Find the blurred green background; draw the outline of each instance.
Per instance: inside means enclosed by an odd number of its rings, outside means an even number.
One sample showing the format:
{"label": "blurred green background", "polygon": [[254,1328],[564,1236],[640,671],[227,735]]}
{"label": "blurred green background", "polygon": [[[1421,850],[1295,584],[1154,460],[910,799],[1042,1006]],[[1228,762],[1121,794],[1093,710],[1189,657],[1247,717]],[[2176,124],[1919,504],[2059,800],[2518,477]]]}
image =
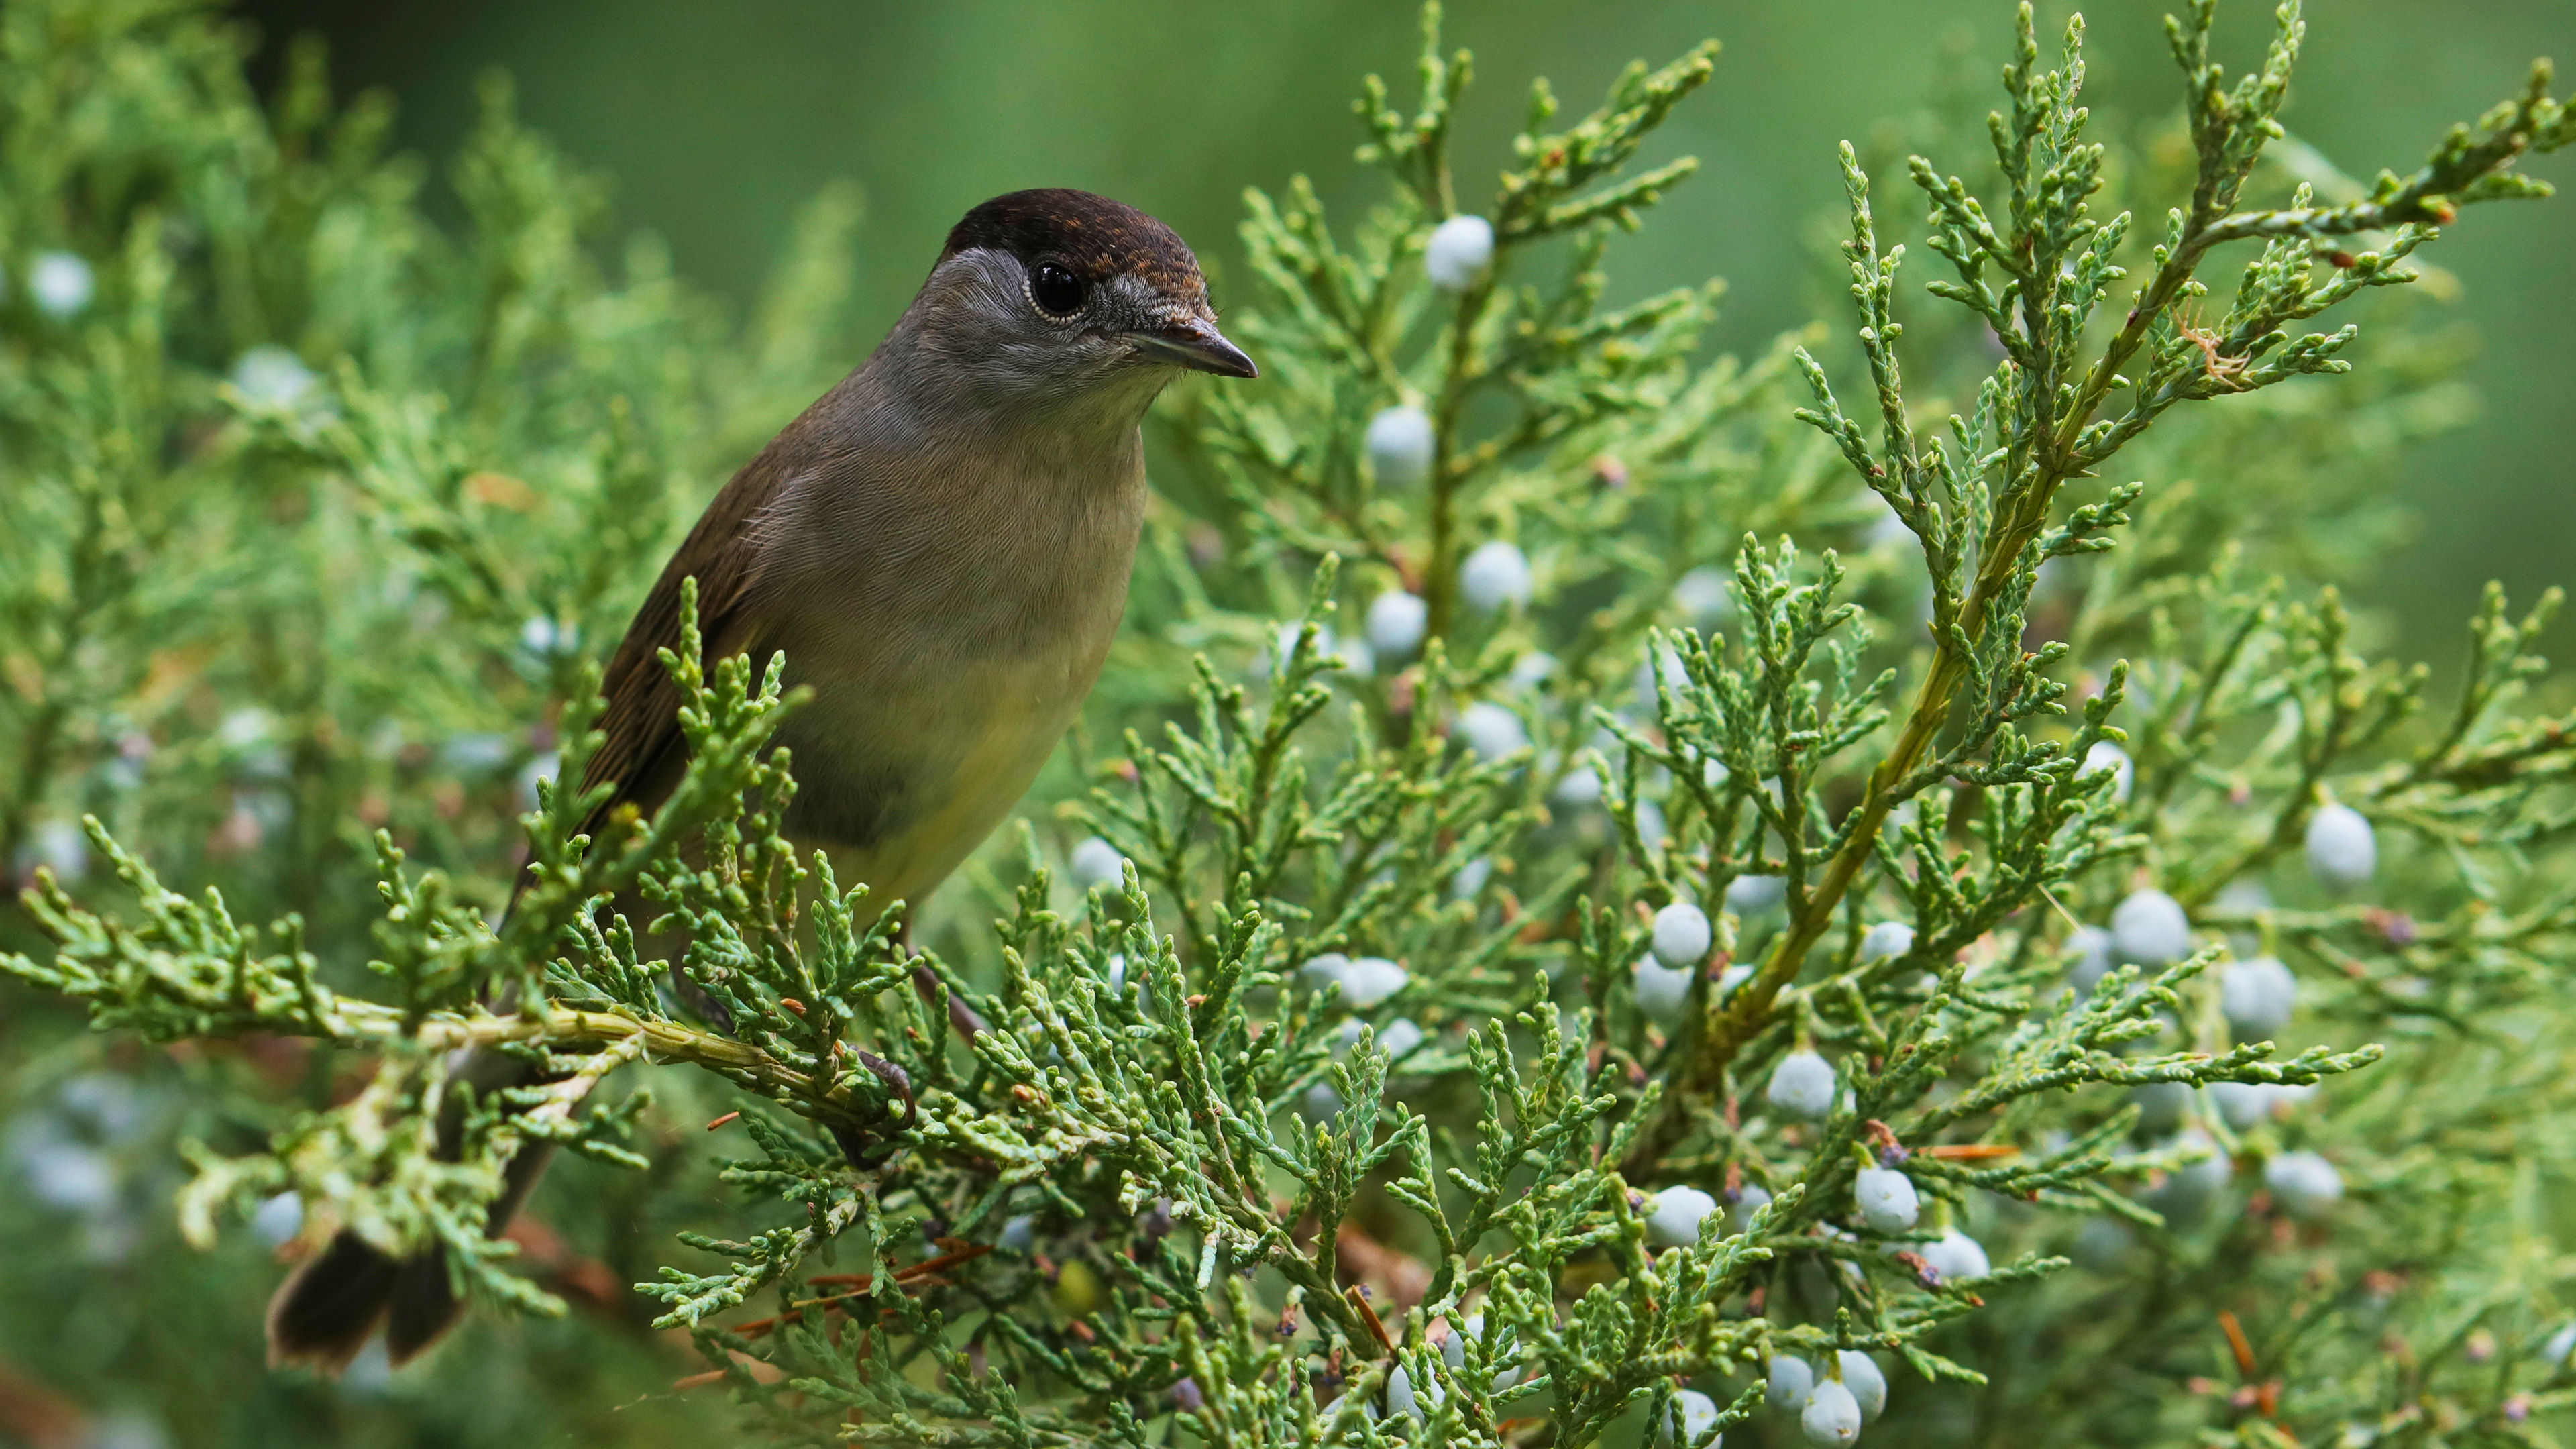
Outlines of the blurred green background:
{"label": "blurred green background", "polygon": [[[477,78],[496,66],[514,76],[522,115],[614,181],[619,225],[664,235],[685,277],[748,300],[802,203],[836,178],[858,182],[867,200],[853,363],[912,294],[955,216],[988,194],[1031,185],[1072,185],[1120,196],[1168,220],[1201,251],[1226,301],[1242,188],[1310,173],[1347,218],[1379,194],[1377,179],[1346,163],[1360,132],[1348,107],[1362,72],[1385,73],[1407,95],[1418,13],[1409,0],[1213,5],[1190,0],[1085,0],[1069,4],[627,0],[467,1],[432,7],[263,0],[240,7],[266,40],[255,74],[274,77],[285,37],[308,31],[328,36],[341,89],[390,88],[404,144],[443,161],[473,119]],[[1587,105],[1628,59],[1664,60],[1710,34],[1724,41],[1717,80],[1661,133],[1659,154],[1695,153],[1704,168],[1613,262],[1620,291],[1635,294],[1720,274],[1732,290],[1715,346],[1740,351],[1842,304],[1834,147],[1963,85],[1986,104],[2011,14],[2004,0],[1807,0],[1803,3],[1553,3],[1470,0],[1450,6],[1447,35],[1476,54],[1461,194],[1472,198],[1504,160],[1529,76],[1546,74],[1569,106]],[[2520,599],[2576,574],[2576,467],[2561,431],[2576,415],[2576,372],[2562,363],[2576,304],[2576,208],[2558,205],[2472,213],[2441,251],[2461,287],[2449,306],[2480,340],[2481,423],[2405,466],[2419,539],[2357,602],[2385,613],[2403,653],[2446,658],[2484,580],[2501,577]],[[2531,56],[2576,53],[2576,0],[2320,0],[2288,117],[2294,132],[2356,175],[2411,167],[2434,138],[2516,87]],[[2109,0],[2087,7],[2095,107],[2128,128],[2167,119],[2178,89],[2160,28],[2166,0]],[[2223,7],[2232,72],[2259,61],[2270,9],[2240,0]],[[1879,205],[1916,209],[1894,176]],[[2576,635],[2562,619],[2557,653]]]}

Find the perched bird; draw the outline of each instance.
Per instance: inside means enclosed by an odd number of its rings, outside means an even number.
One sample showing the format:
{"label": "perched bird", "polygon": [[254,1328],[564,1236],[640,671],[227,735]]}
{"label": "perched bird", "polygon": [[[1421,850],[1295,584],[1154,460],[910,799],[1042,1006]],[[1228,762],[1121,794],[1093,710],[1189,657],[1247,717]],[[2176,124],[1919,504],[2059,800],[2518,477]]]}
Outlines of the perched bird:
{"label": "perched bird", "polygon": [[[655,655],[677,644],[681,583],[694,576],[708,660],[785,651],[788,680],[814,692],[775,737],[791,750],[798,787],[785,827],[800,844],[831,850],[839,880],[866,882],[871,902],[920,901],[975,848],[1026,790],[1096,680],[1123,609],[1147,495],[1139,423],[1152,399],[1182,368],[1251,379],[1256,365],[1219,332],[1195,255],[1169,227],[1122,203],[1077,190],[1011,192],[974,207],[954,228],[921,291],[870,357],[795,419],[718,493],[645,599],[605,673],[605,736],[585,784],[615,784],[593,827],[620,804],[656,809],[685,769],[677,691]],[[280,1287],[267,1319],[272,1361],[342,1367],[384,1322],[390,1358],[400,1364],[453,1325],[460,1308],[441,1252],[398,1262],[345,1229]],[[501,1232],[543,1167],[542,1147],[516,1158],[488,1228]],[[467,1063],[460,1074],[483,1092],[520,1079],[521,1064],[495,1055]]]}

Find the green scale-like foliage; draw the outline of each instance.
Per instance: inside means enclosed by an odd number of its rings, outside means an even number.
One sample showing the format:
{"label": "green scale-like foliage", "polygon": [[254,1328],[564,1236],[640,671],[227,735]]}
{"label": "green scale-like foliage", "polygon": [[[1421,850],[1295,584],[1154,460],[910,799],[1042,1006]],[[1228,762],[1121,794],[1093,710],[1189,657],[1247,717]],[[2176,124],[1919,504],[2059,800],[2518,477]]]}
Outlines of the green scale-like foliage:
{"label": "green scale-like foliage", "polygon": [[[2454,355],[2402,302],[2422,250],[2471,203],[2546,193],[2518,165],[2571,139],[2546,73],[2406,174],[2354,182],[2279,127],[2304,22],[2288,3],[2260,68],[2232,79],[2209,56],[2210,5],[2170,22],[2185,129],[2131,156],[2084,109],[2080,21],[2049,61],[2025,7],[1984,136],[1944,115],[1907,121],[1943,154],[1888,164],[1843,147],[1852,324],[1712,358],[1715,285],[1604,308],[1613,243],[1693,168],[1629,163],[1715,67],[1715,46],[1619,77],[1601,107],[1563,129],[1545,84],[1490,194],[1454,173],[1449,137],[1471,75],[1428,13],[1414,112],[1372,78],[1358,110],[1389,200],[1338,231],[1305,181],[1251,196],[1229,317],[1264,378],[1174,392],[1128,630],[1059,780],[913,924],[784,841],[781,662],[668,654],[694,759],[668,805],[581,837],[599,651],[698,497],[837,367],[851,202],[818,201],[752,324],[736,331],[639,243],[602,264],[600,187],[513,123],[499,87],[453,174],[463,224],[433,226],[372,102],[335,112],[309,53],[264,115],[241,86],[239,41],[192,10],[64,2],[2,18],[0,306],[0,838],[32,871],[0,968],[84,1006],[103,1043],[18,1025],[12,1091],[48,1122],[114,1088],[158,1105],[127,1156],[178,1143],[188,1178],[89,1214],[212,1249],[230,1273],[169,1272],[125,1301],[175,1303],[246,1364],[262,1287],[229,1224],[296,1204],[288,1254],[344,1226],[393,1251],[438,1243],[487,1313],[427,1367],[333,1391],[284,1375],[253,1416],[175,1432],[328,1443],[351,1395],[476,1443],[694,1435],[717,1409],[786,1443],[1638,1443],[1699,1394],[1738,1442],[1799,1438],[1761,1394],[1770,1359],[1869,1353],[1892,1382],[1870,1442],[2543,1443],[2571,1399],[2550,1207],[2570,1120],[2571,722],[2533,645],[2547,610],[2481,609],[2453,700],[2367,647],[2339,593],[2390,532],[2370,460],[2463,418]],[[605,1165],[558,1173],[513,1241],[479,1236],[510,1154],[543,1139]],[[149,1397],[193,1372],[136,1339],[42,1367]],[[546,1080],[481,1099],[450,1072],[466,1045],[525,1053]],[[1366,439],[1388,408],[1420,409],[1432,446],[1410,487]],[[82,258],[96,295],[65,309],[27,281],[46,253]],[[1709,949],[1658,965],[1652,915],[1703,911]],[[1453,275],[1435,229],[1481,216],[1491,263]],[[477,1385],[530,1356],[588,1374],[510,1396]],[[1814,1113],[1770,1089],[1812,1053],[1834,1078]],[[62,1215],[0,1217],[13,1251],[74,1235]],[[2359,812],[2380,858],[2339,871],[2328,838]],[[573,1301],[598,1311],[545,1336],[491,1322]],[[2283,962],[2295,1000],[2250,1007],[2257,958]],[[673,964],[730,1025],[713,1030],[665,985]],[[1862,1211],[1893,1172],[1920,1210]],[[2183,928],[2155,944],[2135,918],[2164,901]]]}

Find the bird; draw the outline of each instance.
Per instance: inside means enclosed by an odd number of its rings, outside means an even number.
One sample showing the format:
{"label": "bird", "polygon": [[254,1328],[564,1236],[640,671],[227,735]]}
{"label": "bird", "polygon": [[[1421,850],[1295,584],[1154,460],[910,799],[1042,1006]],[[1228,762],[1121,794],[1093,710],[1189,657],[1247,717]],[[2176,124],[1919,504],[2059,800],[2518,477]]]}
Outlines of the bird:
{"label": "bird", "polygon": [[[677,690],[657,654],[678,644],[683,581],[695,579],[706,659],[785,654],[786,681],[811,693],[773,737],[791,752],[797,788],[781,826],[792,842],[828,851],[840,881],[865,883],[870,902],[919,902],[997,826],[1028,788],[1099,676],[1123,609],[1147,500],[1141,422],[1153,399],[1184,370],[1251,380],[1259,368],[1220,331],[1195,254],[1172,229],[1136,208],[1090,192],[1053,188],[1010,192],[974,206],[951,230],[930,275],[875,351],[781,431],[717,493],[651,588],[603,673],[601,736],[583,783],[613,786],[585,827],[596,831],[623,805],[650,813],[686,769]],[[270,1360],[337,1372],[384,1326],[388,1356],[397,1365],[433,1345],[462,1315],[442,1249],[400,1260],[344,1228],[278,1288],[266,1317]],[[486,1225],[497,1236],[533,1187],[549,1150],[541,1143],[520,1151]],[[484,1052],[456,1070],[480,1094],[527,1079],[524,1063]]]}

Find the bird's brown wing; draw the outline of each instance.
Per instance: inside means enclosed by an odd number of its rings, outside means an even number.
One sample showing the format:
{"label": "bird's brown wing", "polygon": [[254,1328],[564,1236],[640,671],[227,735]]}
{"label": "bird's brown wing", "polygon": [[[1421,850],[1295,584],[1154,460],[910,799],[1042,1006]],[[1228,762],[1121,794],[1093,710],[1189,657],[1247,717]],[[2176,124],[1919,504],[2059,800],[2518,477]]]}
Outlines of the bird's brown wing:
{"label": "bird's brown wing", "polygon": [[756,551],[744,545],[743,531],[780,490],[789,471],[781,448],[775,446],[740,471],[715,498],[663,570],[612,657],[603,678],[602,746],[587,762],[583,790],[607,781],[617,787],[587,817],[582,829],[596,837],[616,807],[629,802],[648,813],[665,799],[685,769],[686,747],[678,722],[679,692],[658,651],[678,648],[682,584],[693,576],[697,581],[697,614],[705,664],[759,648],[761,631],[748,604],[760,579]]}
{"label": "bird's brown wing", "polygon": [[[696,578],[703,663],[749,651],[760,658],[765,640],[756,605],[764,550],[749,547],[745,535],[791,480],[810,468],[846,467],[847,451],[825,452],[814,441],[832,430],[816,425],[845,390],[837,387],[792,423],[718,493],[664,569],[610,660],[603,682],[602,746],[586,764],[583,790],[607,781],[616,787],[588,814],[582,828],[595,838],[621,803],[649,812],[662,804],[684,771],[687,748],[678,721],[679,692],[658,655],[678,645],[682,584]],[[385,1322],[389,1352],[396,1364],[427,1347],[460,1316],[442,1246],[400,1262],[344,1229],[325,1252],[291,1274],[271,1302],[269,1333],[271,1363],[307,1363],[336,1374]],[[552,1147],[541,1143],[520,1148],[486,1230],[497,1235],[532,1188]],[[533,1079],[533,1064],[481,1047],[461,1071],[484,1092]],[[950,1015],[982,1028],[971,1011],[952,999]],[[448,1124],[442,1124],[442,1155],[454,1155]]]}

